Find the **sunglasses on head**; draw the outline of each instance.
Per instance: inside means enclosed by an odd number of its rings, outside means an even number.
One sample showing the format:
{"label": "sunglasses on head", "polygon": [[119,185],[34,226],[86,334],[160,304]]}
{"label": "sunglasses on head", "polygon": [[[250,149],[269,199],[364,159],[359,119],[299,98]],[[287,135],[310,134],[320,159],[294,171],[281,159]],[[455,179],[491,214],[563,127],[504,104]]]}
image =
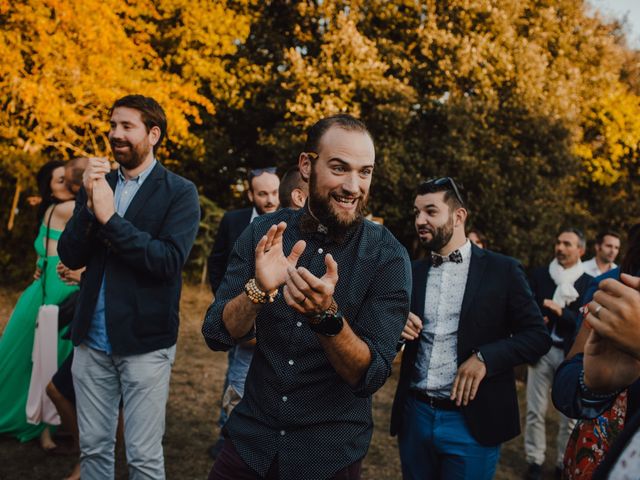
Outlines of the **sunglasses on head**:
{"label": "sunglasses on head", "polygon": [[256,177],[262,175],[263,173],[276,174],[277,168],[275,167],[268,167],[264,168],[254,169],[250,170],[250,176],[252,177]]}
{"label": "sunglasses on head", "polygon": [[452,177],[440,177],[442,178],[432,179],[428,180],[422,183],[423,186],[427,186],[434,185],[439,187],[444,186],[449,186],[454,193],[458,201],[463,205],[465,204],[463,200],[458,187]]}

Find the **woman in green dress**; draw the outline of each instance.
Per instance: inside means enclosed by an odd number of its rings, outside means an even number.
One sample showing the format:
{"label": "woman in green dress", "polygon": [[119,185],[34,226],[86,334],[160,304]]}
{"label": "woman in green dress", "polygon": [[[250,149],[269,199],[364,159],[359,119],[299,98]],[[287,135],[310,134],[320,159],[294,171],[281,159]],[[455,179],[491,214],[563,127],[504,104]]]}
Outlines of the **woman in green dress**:
{"label": "woman in green dress", "polygon": [[[25,442],[40,436],[41,445],[47,450],[55,447],[46,424],[35,425],[27,423],[26,414],[26,406],[32,370],[32,353],[37,315],[40,306],[44,304],[59,304],[79,287],[62,282],[55,270],[59,261],[57,253],[57,241],[72,214],[74,206],[74,196],[65,185],[64,176],[64,162],[52,161],[44,165],[37,175],[38,185],[42,199],[38,214],[40,227],[34,246],[38,256],[35,279],[20,297],[0,339],[0,434],[8,434]],[[62,363],[72,350],[71,341],[61,338],[66,329],[59,332],[58,347],[58,364]],[[49,234],[47,240],[47,226],[49,222]]]}

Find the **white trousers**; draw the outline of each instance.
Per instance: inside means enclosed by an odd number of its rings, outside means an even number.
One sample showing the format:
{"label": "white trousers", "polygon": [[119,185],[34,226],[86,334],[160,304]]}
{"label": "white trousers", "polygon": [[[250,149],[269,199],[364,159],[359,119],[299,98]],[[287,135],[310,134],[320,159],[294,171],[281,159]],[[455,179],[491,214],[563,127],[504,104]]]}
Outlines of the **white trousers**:
{"label": "white trousers", "polygon": [[[545,421],[550,395],[550,391],[556,369],[564,361],[564,352],[561,348],[552,346],[549,352],[538,361],[535,365],[528,368],[528,372],[526,396],[527,403],[526,422],[524,442],[526,459],[527,463],[543,464],[545,459],[546,443],[546,426]],[[557,453],[555,465],[562,468],[564,454],[570,433],[576,424],[576,420],[570,419],[558,412],[559,418],[558,432],[556,442]]]}

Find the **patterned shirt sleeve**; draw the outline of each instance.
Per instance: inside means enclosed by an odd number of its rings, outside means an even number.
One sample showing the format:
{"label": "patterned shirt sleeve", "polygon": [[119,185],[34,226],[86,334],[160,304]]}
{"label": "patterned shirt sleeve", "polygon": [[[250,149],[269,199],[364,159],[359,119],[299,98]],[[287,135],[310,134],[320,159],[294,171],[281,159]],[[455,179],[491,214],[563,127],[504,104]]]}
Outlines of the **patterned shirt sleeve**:
{"label": "patterned shirt sleeve", "polygon": [[379,281],[374,282],[359,316],[359,321],[354,324],[353,330],[368,346],[371,352],[371,362],[365,374],[353,390],[357,396],[366,397],[376,392],[384,383],[391,373],[391,366],[397,352],[396,346],[409,313],[409,300],[411,288],[411,278],[410,263],[406,249],[388,248],[383,253],[376,277]]}

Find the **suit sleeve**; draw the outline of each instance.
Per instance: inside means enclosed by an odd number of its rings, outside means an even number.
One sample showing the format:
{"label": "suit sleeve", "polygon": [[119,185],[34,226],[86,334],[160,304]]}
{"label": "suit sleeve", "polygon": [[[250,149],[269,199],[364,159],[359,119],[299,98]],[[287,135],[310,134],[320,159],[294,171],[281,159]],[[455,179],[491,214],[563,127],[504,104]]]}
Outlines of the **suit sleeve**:
{"label": "suit sleeve", "polygon": [[510,336],[479,347],[485,361],[487,370],[487,378],[510,369],[517,365],[526,363],[530,364],[534,363],[551,349],[551,340],[544,322],[539,308],[536,303],[522,267],[519,263],[512,261],[509,265],[508,280],[507,319]]}
{"label": "suit sleeve", "polygon": [[99,226],[94,214],[87,208],[87,196],[84,187],[78,192],[75,203],[74,212],[71,218],[67,223],[59,240],[58,245],[58,252],[61,262],[67,267],[75,270],[86,266],[93,252],[92,248],[92,244]]}
{"label": "suit sleeve", "polygon": [[160,279],[172,279],[179,276],[194,242],[198,230],[200,218],[200,210],[197,190],[191,182],[186,183],[176,194],[172,200],[170,206],[163,219],[162,227],[156,239],[147,232],[140,230],[128,220],[116,214],[112,216],[106,224],[102,226],[99,233],[111,248],[113,254],[125,261],[134,268]]}
{"label": "suit sleeve", "polygon": [[229,240],[229,216],[225,213],[221,221],[214,243],[212,251],[208,259],[209,278],[212,291],[215,294],[219,287],[224,276],[228,260],[228,256],[230,249]]}

